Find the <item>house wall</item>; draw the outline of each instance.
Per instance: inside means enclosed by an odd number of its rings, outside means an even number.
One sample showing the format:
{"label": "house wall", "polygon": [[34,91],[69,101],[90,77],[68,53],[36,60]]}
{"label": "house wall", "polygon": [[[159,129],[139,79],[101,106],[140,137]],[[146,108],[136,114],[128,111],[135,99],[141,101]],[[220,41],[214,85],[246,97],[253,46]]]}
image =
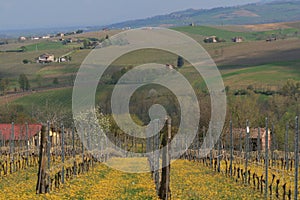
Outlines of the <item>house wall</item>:
{"label": "house wall", "polygon": [[[266,132],[265,130],[262,134],[261,138],[262,142],[261,140],[262,147],[262,150],[265,150],[266,148]],[[269,129],[268,134],[268,149],[270,149],[271,145],[271,134]]]}

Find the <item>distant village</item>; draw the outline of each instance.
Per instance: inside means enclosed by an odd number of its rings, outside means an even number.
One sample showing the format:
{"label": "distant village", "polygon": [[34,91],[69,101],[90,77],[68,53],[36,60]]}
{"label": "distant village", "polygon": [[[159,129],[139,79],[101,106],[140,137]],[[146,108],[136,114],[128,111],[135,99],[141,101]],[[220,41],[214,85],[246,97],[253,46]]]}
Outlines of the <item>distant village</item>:
{"label": "distant village", "polygon": [[[64,45],[70,44],[73,43],[79,43],[84,45],[80,47],[77,48],[84,49],[92,49],[99,45],[104,39],[90,38],[85,38],[82,39],[80,38],[73,37],[71,36],[83,33],[83,30],[76,30],[78,31],[63,33],[58,33],[53,35],[33,36],[29,37],[21,36],[18,39],[19,42],[24,42],[30,40],[37,40],[35,41],[42,40],[49,40],[49,39],[53,42],[60,42]],[[71,56],[65,55],[58,57],[52,54],[46,53],[44,53],[34,59],[36,63],[39,63],[44,64],[53,62],[57,62],[59,63],[63,62],[67,62],[71,60]],[[23,61],[23,63],[26,64],[30,62],[32,62],[28,60]],[[103,31],[107,31],[109,29],[103,29]],[[108,35],[106,35],[105,39],[108,39]],[[21,49],[20,51],[26,51],[26,49],[24,50]]]}
{"label": "distant village", "polygon": [[[18,39],[20,42],[28,40],[33,40],[48,39],[58,37],[62,37],[60,38],[64,37],[83,33],[83,30],[78,30],[76,31],[64,33],[50,34],[49,34],[41,36],[29,36],[31,37],[20,36]],[[65,39],[60,40],[62,41]]]}

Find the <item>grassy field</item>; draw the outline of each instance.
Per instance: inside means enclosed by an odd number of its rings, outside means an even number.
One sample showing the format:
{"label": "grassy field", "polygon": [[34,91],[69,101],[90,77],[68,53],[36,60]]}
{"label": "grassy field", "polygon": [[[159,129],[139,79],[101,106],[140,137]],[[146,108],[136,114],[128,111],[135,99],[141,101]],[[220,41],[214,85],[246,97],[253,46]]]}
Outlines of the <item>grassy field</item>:
{"label": "grassy field", "polygon": [[[86,174],[81,175],[76,178],[69,181],[60,188],[46,195],[35,195],[35,188],[37,177],[37,169],[32,168],[2,178],[0,182],[0,194],[2,199],[108,199],[136,199],[140,200],[151,199],[158,199],[155,189],[155,186],[150,173],[142,173],[136,174],[123,172],[110,168],[103,164],[97,164],[96,167]],[[172,199],[231,199],[262,199],[259,193],[255,192],[251,189],[236,183],[220,174],[212,172],[211,169],[204,167],[198,163],[181,160],[172,163],[171,172],[171,189]],[[148,163],[146,158],[113,158],[108,162],[116,162],[129,169],[136,168],[138,163],[138,167],[147,168]],[[11,188],[18,188],[18,190],[14,190]]]}
{"label": "grassy field", "polygon": [[191,26],[187,27],[178,27],[173,29],[181,32],[200,35],[204,37],[208,37],[214,35],[227,41],[231,41],[232,38],[235,37],[239,36],[244,38],[245,40],[249,41],[258,40],[262,40],[267,39],[267,38],[272,36],[272,34],[277,35],[292,35],[299,30],[295,28],[290,28],[274,30],[264,31],[256,32],[258,31],[250,31],[252,32],[246,31],[231,31],[223,29],[217,27],[205,26],[196,26],[194,27]]}
{"label": "grassy field", "polygon": [[[280,88],[289,79],[300,80],[300,63],[297,59],[296,61],[288,61],[276,62],[265,64],[249,66],[237,65],[230,65],[220,66],[219,68],[222,75],[225,86],[228,86],[232,89],[244,89],[251,85],[255,88]],[[67,109],[71,109],[72,97],[72,90],[70,87],[69,89],[57,90],[42,92],[19,98],[14,103],[21,105],[29,109],[32,109],[32,104],[40,107],[44,106],[46,101],[53,102],[58,102],[62,105],[65,105]],[[51,77],[59,76],[65,74],[65,80],[72,78],[71,76],[72,72],[77,70],[77,67],[59,66],[46,66],[38,71],[39,73],[49,78],[50,85],[51,83]],[[206,86],[197,72],[190,66],[186,66],[179,70],[191,83],[196,89],[202,89]],[[111,85],[101,85],[98,89],[96,96],[96,101],[99,102],[107,98],[107,96],[114,87]],[[125,66],[139,64],[140,60],[130,58],[123,58],[124,62],[118,59],[115,63],[126,63]],[[173,63],[176,62],[176,57],[166,53],[161,62]],[[154,61],[157,52],[150,50],[149,57],[144,56],[142,61],[149,62]],[[144,52],[139,52],[140,56],[146,53]]]}
{"label": "grassy field", "polygon": [[44,41],[46,42],[36,43],[38,44],[33,44],[25,46],[27,52],[28,51],[44,51],[46,50],[57,49],[63,48],[67,47],[60,42],[54,42]]}
{"label": "grassy field", "polygon": [[292,79],[300,81],[300,61],[291,61],[289,62],[277,62],[268,64],[249,67],[236,68],[230,69],[221,69],[223,80],[225,84],[233,88],[245,88],[249,85],[255,86],[261,88],[265,87],[267,88],[271,86],[277,86],[277,89],[281,87],[285,84],[288,79]]}
{"label": "grassy field", "polygon": [[[282,24],[272,24],[272,30],[259,32],[257,31],[250,31],[248,26],[248,31],[234,31],[225,30],[219,27],[200,26],[192,27],[179,27],[175,29],[187,34],[203,45],[215,62],[222,74],[225,85],[235,89],[245,88],[249,85],[260,88],[272,86],[279,88],[289,79],[299,80],[300,74],[299,58],[300,52],[299,46],[300,42],[300,38],[291,38],[268,43],[263,40],[257,41],[256,39],[261,36],[265,36],[280,31],[283,33],[292,33],[297,27],[298,23],[292,24],[284,24],[287,28],[279,29],[275,29],[284,25]],[[25,73],[29,78],[33,88],[38,87],[37,75],[39,75],[42,79],[41,87],[57,87],[52,83],[55,77],[59,82],[58,87],[71,86],[75,78],[76,73],[82,62],[91,50],[73,50],[72,46],[46,41],[45,41],[41,43],[31,43],[27,42],[17,44],[20,46],[26,46],[29,51],[20,53],[4,52],[0,52],[0,78],[10,78],[10,90],[18,88],[18,84],[17,80],[20,73]],[[158,51],[153,49],[147,49],[129,53],[118,58],[106,72],[111,73],[123,67],[131,66],[135,66],[146,63],[152,63],[171,64],[176,65],[177,61],[177,56],[169,52]],[[59,102],[71,109],[71,89],[66,89],[64,93],[61,90],[37,93],[17,99],[14,103],[23,105],[31,110],[32,104],[39,106],[45,105],[46,98],[50,102]],[[71,51],[71,62],[61,63],[39,64],[34,62],[29,64],[23,64],[21,60],[26,59],[33,60],[44,52],[53,54],[57,57],[65,54]],[[191,83],[197,89],[203,89],[205,85],[202,80],[194,70],[187,64],[180,71]],[[212,44],[204,44],[202,40],[205,35],[217,35],[225,39],[229,39],[228,42]],[[112,89],[112,85],[101,85],[95,98],[99,101],[105,99]],[[111,36],[119,31],[105,32],[100,32],[79,34],[75,36],[81,38],[90,37],[101,38],[107,35]],[[229,40],[236,35],[245,37],[248,41],[241,43],[234,43]],[[261,25],[257,25],[256,29],[262,29]],[[293,26],[296,28],[288,28]]]}

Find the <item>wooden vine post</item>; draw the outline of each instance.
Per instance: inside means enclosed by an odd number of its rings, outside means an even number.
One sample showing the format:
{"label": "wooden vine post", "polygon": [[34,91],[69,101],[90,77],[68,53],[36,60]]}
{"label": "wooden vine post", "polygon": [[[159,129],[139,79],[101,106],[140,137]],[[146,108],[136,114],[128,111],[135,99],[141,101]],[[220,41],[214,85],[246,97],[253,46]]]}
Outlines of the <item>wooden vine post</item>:
{"label": "wooden vine post", "polygon": [[49,184],[47,180],[47,176],[48,176],[46,172],[47,168],[47,135],[46,126],[43,125],[42,128],[41,133],[40,144],[39,149],[40,147],[39,156],[39,164],[38,175],[38,179],[36,187],[36,194],[48,193],[49,189],[48,191]]}
{"label": "wooden vine post", "polygon": [[168,116],[167,121],[167,133],[164,133],[162,140],[163,151],[162,156],[162,163],[163,167],[162,170],[161,183],[159,191],[159,197],[164,200],[166,200],[171,199],[170,182],[170,167],[171,157],[170,152],[171,132],[171,120]]}

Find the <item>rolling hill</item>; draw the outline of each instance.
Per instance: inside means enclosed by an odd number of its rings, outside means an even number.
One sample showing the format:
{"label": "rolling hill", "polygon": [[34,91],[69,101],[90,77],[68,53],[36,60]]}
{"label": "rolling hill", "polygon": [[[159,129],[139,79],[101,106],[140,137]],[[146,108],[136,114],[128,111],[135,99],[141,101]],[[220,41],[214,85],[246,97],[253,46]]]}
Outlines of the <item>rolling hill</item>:
{"label": "rolling hill", "polygon": [[133,28],[147,26],[163,26],[167,27],[187,25],[193,23],[199,25],[224,25],[233,24],[237,25],[244,24],[254,24],[269,23],[289,21],[295,21],[300,20],[300,0],[295,0],[285,1],[263,1],[259,3],[245,5],[232,7],[222,7],[210,9],[190,9],[182,11],[175,12],[165,15],[161,15],[143,19],[127,21],[110,25],[107,27],[114,28],[120,28],[129,27]]}

